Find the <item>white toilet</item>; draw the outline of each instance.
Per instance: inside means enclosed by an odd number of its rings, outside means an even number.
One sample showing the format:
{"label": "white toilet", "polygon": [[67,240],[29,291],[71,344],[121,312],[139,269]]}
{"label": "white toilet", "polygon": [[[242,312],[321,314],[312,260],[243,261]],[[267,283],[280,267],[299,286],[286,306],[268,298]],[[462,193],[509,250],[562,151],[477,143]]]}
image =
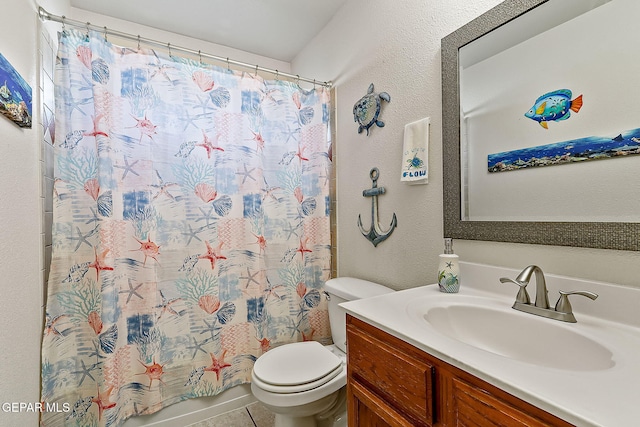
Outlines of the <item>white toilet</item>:
{"label": "white toilet", "polygon": [[254,396],[275,414],[275,427],[346,427],[346,322],[345,311],[337,305],[343,302],[394,292],[393,290],[378,284],[355,278],[342,277],[326,281],[325,290],[329,295],[328,307],[331,330],[334,344],[325,346],[313,341],[286,344],[271,350],[258,358],[252,371],[251,389]]}

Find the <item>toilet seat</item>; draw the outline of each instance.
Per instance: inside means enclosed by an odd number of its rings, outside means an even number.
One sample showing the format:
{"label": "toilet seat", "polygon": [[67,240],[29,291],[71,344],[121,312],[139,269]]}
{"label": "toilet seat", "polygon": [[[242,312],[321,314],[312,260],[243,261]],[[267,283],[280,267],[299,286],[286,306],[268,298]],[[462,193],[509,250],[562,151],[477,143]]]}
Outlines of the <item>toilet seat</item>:
{"label": "toilet seat", "polygon": [[343,365],[340,358],[319,343],[314,341],[288,344],[271,350],[260,357],[254,364],[252,379],[255,385],[266,391],[277,393],[297,393],[313,389],[322,386],[340,374],[343,370]]}

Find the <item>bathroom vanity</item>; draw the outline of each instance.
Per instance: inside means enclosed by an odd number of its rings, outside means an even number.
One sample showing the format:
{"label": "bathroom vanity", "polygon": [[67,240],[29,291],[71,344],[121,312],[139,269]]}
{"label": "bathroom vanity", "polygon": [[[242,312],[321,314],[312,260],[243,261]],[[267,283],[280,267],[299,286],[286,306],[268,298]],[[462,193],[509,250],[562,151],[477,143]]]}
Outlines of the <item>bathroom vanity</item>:
{"label": "bathroom vanity", "polygon": [[[577,297],[571,300],[577,323],[559,321],[512,309],[518,289],[510,283],[501,283],[500,278],[518,276],[519,270],[461,262],[461,290],[456,295],[439,292],[437,285],[429,285],[342,304],[347,313],[348,395],[349,426],[560,426],[601,427],[637,425],[640,414],[637,398],[640,394],[640,367],[636,356],[640,353],[640,319],[637,315],[637,302],[640,297],[640,289],[546,274],[549,300],[553,306],[562,291],[587,291],[599,294],[598,300]],[[528,292],[536,292],[532,282]]]}
{"label": "bathroom vanity", "polygon": [[554,426],[563,427],[572,425],[495,387],[490,384],[427,353],[361,320],[348,315],[347,321],[348,363],[348,407],[350,427],[381,426],[451,426],[486,425],[524,426],[529,427]]}

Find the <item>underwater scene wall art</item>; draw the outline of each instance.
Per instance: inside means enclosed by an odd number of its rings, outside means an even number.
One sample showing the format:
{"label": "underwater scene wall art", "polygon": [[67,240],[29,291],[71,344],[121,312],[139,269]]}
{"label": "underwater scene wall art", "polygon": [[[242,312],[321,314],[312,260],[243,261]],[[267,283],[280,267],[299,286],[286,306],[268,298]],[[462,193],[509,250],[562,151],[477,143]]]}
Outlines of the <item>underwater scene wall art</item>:
{"label": "underwater scene wall art", "polygon": [[21,127],[31,128],[32,124],[32,89],[24,80],[2,54],[0,54],[0,112]]}
{"label": "underwater scene wall art", "polygon": [[488,155],[488,171],[493,173],[536,167],[576,163],[587,161],[614,158],[632,155],[640,154],[640,127],[623,132],[614,137],[593,136],[562,142],[503,152]]}

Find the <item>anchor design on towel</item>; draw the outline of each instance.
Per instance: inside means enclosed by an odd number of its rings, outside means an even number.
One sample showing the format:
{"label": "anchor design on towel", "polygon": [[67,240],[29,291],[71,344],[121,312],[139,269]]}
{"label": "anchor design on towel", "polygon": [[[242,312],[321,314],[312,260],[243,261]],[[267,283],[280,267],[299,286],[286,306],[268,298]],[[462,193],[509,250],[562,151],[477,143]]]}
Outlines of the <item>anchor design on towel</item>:
{"label": "anchor design on towel", "polygon": [[372,181],[372,188],[363,190],[363,197],[372,197],[372,207],[371,211],[372,223],[368,231],[363,228],[361,217],[359,214],[358,219],[358,226],[361,232],[375,247],[381,242],[385,240],[390,236],[397,225],[397,220],[395,212],[394,214],[389,228],[387,231],[383,231],[380,226],[378,219],[378,196],[385,193],[385,187],[377,187],[377,181],[380,174],[378,168],[373,167],[370,172],[370,177]]}

